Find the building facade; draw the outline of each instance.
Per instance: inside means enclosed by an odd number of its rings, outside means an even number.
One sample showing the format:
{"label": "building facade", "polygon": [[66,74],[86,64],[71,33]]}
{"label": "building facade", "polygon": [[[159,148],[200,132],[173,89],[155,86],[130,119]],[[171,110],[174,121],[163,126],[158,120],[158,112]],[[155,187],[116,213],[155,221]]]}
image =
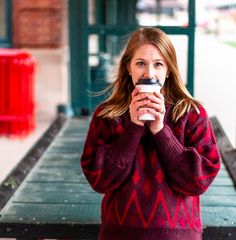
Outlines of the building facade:
{"label": "building facade", "polygon": [[68,61],[69,57],[68,53],[67,28],[67,0],[0,0],[0,47],[19,48],[32,54],[36,60],[35,85],[36,106],[35,107],[37,112],[41,112],[47,114],[52,117],[55,115],[57,106],[59,104],[68,104]]}

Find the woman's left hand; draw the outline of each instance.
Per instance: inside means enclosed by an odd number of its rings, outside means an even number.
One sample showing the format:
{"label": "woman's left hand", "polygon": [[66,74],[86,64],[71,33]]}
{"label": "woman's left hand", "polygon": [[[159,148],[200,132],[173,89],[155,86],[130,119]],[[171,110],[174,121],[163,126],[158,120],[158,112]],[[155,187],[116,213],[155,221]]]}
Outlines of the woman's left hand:
{"label": "woman's left hand", "polygon": [[164,96],[160,93],[159,92],[155,92],[154,95],[148,95],[148,99],[150,100],[150,103],[147,104],[148,108],[148,112],[154,115],[155,116],[155,120],[154,121],[150,121],[148,125],[150,129],[150,131],[154,134],[158,133],[164,126],[164,122],[165,110]]}

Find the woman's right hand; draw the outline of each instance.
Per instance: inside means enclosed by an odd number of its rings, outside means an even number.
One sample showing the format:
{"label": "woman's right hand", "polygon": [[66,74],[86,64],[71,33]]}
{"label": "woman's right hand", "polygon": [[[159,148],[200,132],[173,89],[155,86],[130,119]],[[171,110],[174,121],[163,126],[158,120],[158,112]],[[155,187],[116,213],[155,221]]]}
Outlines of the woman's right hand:
{"label": "woman's right hand", "polygon": [[145,121],[143,121],[139,120],[139,116],[143,114],[148,112],[147,110],[139,109],[141,107],[145,105],[151,101],[147,99],[147,93],[139,93],[140,88],[139,87],[135,87],[134,91],[132,93],[132,98],[131,102],[129,106],[129,110],[131,119],[132,122],[138,125],[144,126]]}

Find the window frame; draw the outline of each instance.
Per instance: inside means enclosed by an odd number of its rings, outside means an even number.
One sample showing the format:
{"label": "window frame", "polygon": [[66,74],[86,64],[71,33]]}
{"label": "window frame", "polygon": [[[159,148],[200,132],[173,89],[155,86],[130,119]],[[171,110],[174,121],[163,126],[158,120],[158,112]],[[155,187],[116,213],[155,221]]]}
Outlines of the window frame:
{"label": "window frame", "polygon": [[6,6],[5,4],[6,17],[5,21],[6,27],[6,35],[4,37],[0,37],[0,47],[3,48],[11,47],[12,45],[12,0],[5,0]]}
{"label": "window frame", "polygon": [[[97,34],[101,40],[106,36],[111,35],[115,35],[119,36],[128,34],[138,27],[136,24],[132,24],[132,19],[129,19],[130,23],[129,25],[115,25],[95,24],[90,25],[88,19],[88,10],[89,8],[87,0],[69,0],[69,32],[70,54],[70,106],[72,107],[74,115],[78,116],[79,115],[89,114],[93,111],[90,97],[87,92],[91,90],[91,85],[90,72],[88,60],[88,42],[90,34]],[[188,26],[152,26],[157,27],[163,30],[168,34],[173,35],[184,35],[188,37],[187,69],[187,87],[190,93],[194,96],[194,63],[195,41],[195,0],[188,0]],[[102,4],[105,0],[95,0],[100,7],[100,11],[103,11]],[[96,12],[95,18],[101,18],[103,14]],[[99,48],[101,51],[104,47],[99,41]],[[131,1],[123,0],[119,0],[125,3],[131,3]],[[109,2],[114,2],[113,0],[109,0]],[[124,15],[125,19],[128,16]]]}

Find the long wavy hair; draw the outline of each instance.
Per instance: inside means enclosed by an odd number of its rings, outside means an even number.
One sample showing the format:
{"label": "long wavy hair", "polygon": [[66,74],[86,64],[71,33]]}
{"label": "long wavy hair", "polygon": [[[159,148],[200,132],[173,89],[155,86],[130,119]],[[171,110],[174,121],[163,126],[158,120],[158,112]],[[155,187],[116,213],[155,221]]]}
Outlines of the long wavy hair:
{"label": "long wavy hair", "polygon": [[106,90],[107,91],[112,90],[111,95],[103,102],[104,108],[99,112],[99,116],[103,117],[114,118],[118,117],[125,113],[128,109],[131,101],[131,94],[134,89],[133,83],[127,67],[130,63],[135,51],[141,46],[145,44],[151,44],[159,50],[164,59],[167,64],[169,75],[162,88],[162,93],[164,93],[165,101],[165,105],[173,105],[172,116],[172,120],[176,122],[177,120],[193,107],[198,112],[198,101],[195,100],[188,91],[184,83],[181,78],[177,62],[177,59],[175,49],[167,35],[161,29],[150,27],[145,27],[138,29],[132,33],[122,56],[120,62],[116,79]]}

